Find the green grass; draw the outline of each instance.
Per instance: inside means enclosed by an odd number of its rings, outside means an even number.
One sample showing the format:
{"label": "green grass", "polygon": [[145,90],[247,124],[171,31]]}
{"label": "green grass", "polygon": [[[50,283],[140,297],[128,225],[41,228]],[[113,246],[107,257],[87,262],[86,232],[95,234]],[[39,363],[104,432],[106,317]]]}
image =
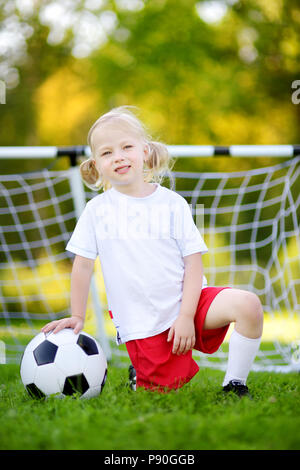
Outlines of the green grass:
{"label": "green grass", "polygon": [[127,380],[127,369],[110,366],[107,381],[101,396],[90,400],[82,400],[68,397],[62,400],[51,398],[45,401],[34,400],[29,397],[21,382],[18,365],[0,365],[0,449],[12,450],[31,449],[48,450],[73,449],[138,450],[162,450],[247,449],[298,450],[300,446],[300,395],[299,391],[300,373],[282,374],[262,372],[249,374],[248,384],[253,396],[253,400],[246,398],[241,399],[231,394],[225,396],[221,390],[221,384],[224,373],[219,371],[207,369],[200,370],[193,380],[178,392],[161,394],[140,390],[135,393],[124,386]]}

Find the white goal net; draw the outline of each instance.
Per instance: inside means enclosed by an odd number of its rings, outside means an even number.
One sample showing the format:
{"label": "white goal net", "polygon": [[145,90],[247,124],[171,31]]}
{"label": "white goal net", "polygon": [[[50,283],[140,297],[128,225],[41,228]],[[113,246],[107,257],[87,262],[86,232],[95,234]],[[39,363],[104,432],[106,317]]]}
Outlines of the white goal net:
{"label": "white goal net", "polygon": [[[287,161],[265,168],[247,171],[220,173],[172,172],[173,188],[191,204],[196,221],[199,204],[204,205],[204,237],[210,251],[203,258],[208,285],[237,287],[255,292],[261,299],[266,316],[265,329],[260,351],[252,369],[281,371],[300,370],[300,313],[299,309],[300,287],[300,241],[299,230],[300,208],[300,157],[295,157]],[[42,171],[31,173],[0,176],[1,205],[0,314],[0,341],[6,362],[18,362],[25,346],[47,321],[69,316],[70,278],[72,255],[64,249],[86,200],[97,194],[84,190],[80,181],[78,167],[65,171]],[[109,318],[100,264],[96,263],[87,314],[86,330],[98,338],[108,357],[120,364],[128,364],[128,358],[124,347],[117,348],[114,339],[114,329]],[[227,339],[217,352],[211,356],[195,352],[195,358],[200,365],[224,369],[226,365],[228,345]],[[168,178],[165,184],[169,186]]]}

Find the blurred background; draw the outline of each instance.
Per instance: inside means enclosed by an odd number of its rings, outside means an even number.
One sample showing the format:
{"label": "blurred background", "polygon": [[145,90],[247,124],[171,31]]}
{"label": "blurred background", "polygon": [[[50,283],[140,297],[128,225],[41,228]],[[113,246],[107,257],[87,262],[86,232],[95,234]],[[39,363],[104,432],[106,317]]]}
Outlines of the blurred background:
{"label": "blurred background", "polygon": [[[300,77],[300,5],[298,0],[216,0],[210,1],[176,0],[0,0],[0,78],[6,84],[6,104],[0,104],[0,145],[85,145],[88,130],[99,115],[113,107],[128,104],[140,108],[140,116],[148,126],[153,136],[169,144],[208,144],[219,145],[242,144],[299,144],[300,106],[292,102],[292,83]],[[230,161],[220,158],[218,168],[254,166],[253,160]],[[198,161],[184,159],[184,165],[215,170],[216,162],[211,159]],[[27,172],[35,168],[38,162],[13,162]],[[2,172],[12,171],[7,163],[1,163]],[[68,164],[60,159],[58,167]]]}

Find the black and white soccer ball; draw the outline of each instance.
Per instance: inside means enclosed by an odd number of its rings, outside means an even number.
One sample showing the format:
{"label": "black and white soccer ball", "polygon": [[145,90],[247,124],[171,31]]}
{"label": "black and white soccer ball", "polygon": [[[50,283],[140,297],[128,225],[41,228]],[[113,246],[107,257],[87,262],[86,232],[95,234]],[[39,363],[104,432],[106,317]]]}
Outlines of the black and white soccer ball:
{"label": "black and white soccer ball", "polygon": [[43,398],[52,395],[56,395],[60,397],[77,394],[82,398],[89,398],[94,397],[100,394],[105,384],[107,373],[107,361],[102,349],[98,342],[91,336],[83,331],[78,334],[74,333],[73,329],[67,328],[55,333],[40,333],[31,340],[27,346],[22,357],[20,371],[22,381],[26,389],[31,396],[35,398]]}

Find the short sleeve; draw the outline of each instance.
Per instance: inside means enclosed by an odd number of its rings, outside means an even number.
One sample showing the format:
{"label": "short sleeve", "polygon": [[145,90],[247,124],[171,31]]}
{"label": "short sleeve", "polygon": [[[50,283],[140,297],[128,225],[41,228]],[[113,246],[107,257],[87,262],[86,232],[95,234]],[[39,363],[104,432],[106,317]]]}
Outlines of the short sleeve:
{"label": "short sleeve", "polygon": [[175,224],[175,237],[181,252],[182,256],[184,257],[197,252],[206,253],[208,249],[193,219],[192,213],[190,207],[184,198],[182,198],[182,204],[180,204],[180,210],[177,210],[174,218]]}
{"label": "short sleeve", "polygon": [[97,259],[98,253],[97,244],[95,234],[94,227],[91,214],[87,206],[86,206],[79,219],[78,220],[72,235],[66,247],[66,250],[78,255],[91,259]]}

